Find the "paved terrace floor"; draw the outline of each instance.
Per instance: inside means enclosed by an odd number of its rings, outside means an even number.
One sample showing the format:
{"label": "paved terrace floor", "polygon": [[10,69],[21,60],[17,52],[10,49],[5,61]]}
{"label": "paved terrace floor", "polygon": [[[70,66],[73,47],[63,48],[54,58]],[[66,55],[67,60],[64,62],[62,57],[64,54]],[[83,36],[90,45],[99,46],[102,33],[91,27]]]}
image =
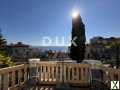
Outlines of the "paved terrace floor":
{"label": "paved terrace floor", "polygon": [[31,80],[30,80],[28,81],[27,81],[25,86],[21,89],[19,90],[110,90],[109,87],[108,87],[104,84],[100,82],[93,80],[95,81],[92,81],[90,86],[88,87],[77,87],[66,84],[63,84],[62,87],[60,83],[60,85],[41,85],[40,83],[36,83]]}

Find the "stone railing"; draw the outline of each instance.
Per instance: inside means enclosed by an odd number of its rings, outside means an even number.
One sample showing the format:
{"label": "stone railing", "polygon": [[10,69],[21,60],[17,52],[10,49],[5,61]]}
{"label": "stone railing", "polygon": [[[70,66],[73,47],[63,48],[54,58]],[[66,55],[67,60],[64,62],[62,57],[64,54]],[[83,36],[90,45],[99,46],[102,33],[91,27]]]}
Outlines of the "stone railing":
{"label": "stone railing", "polygon": [[120,69],[106,68],[101,69],[103,70],[103,83],[110,87],[111,85],[111,81],[119,81],[120,83]]}
{"label": "stone railing", "polygon": [[61,62],[51,63],[49,62],[40,62],[42,63],[38,63],[36,67],[37,67],[37,75],[40,83],[43,84],[52,84],[67,83],[72,85],[76,85],[81,86],[79,85],[83,86],[87,86],[90,85],[91,75],[91,70],[90,65],[86,64],[69,63]]}
{"label": "stone railing", "polygon": [[1,69],[0,70],[0,90],[17,90],[23,86],[27,79],[27,65],[21,64],[22,65],[12,66],[14,67],[9,67]]}
{"label": "stone railing", "polygon": [[[67,62],[42,62],[42,61],[36,64],[37,65],[30,66],[29,71],[28,73],[28,66],[27,64],[23,64],[11,67],[7,67],[7,68],[0,69],[0,90],[20,90],[24,85],[27,80],[31,78],[31,79],[35,77],[39,82],[39,84],[56,84],[63,83],[70,84],[74,86],[89,86],[90,84],[92,75],[91,74],[91,66],[88,64],[82,64]],[[119,69],[107,68],[102,68],[102,78],[101,82],[102,82],[110,87],[111,81],[115,80],[116,81],[120,81],[120,71]],[[28,74],[29,72],[29,76]]]}

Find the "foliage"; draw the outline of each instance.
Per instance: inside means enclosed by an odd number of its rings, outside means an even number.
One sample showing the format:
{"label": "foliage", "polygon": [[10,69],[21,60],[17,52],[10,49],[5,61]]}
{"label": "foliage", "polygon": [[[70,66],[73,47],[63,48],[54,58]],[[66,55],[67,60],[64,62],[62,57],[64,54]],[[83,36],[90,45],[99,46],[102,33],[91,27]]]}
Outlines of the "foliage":
{"label": "foliage", "polygon": [[1,34],[0,35],[0,50],[5,50],[6,45],[7,43],[6,38],[5,40]]}
{"label": "foliage", "polygon": [[4,52],[0,51],[0,63],[5,66],[7,67],[8,66],[14,66],[15,65],[12,61],[10,57],[4,54]]}
{"label": "foliage", "polygon": [[10,57],[7,55],[6,50],[7,43],[6,39],[4,39],[0,31],[0,64],[4,66],[4,67],[13,66],[15,65],[12,61]]}

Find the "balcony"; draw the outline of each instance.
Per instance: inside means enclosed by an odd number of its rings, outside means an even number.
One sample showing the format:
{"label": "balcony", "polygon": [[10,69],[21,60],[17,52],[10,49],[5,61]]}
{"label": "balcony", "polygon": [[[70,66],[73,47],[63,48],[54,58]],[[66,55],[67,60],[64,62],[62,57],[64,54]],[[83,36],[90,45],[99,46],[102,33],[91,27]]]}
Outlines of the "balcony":
{"label": "balcony", "polygon": [[[58,90],[56,89],[63,90],[57,87],[61,84],[63,84],[69,86],[69,90],[101,90],[101,89],[105,90],[109,90],[110,88],[110,82],[114,80],[116,81],[120,81],[120,71],[119,69],[107,68],[103,68],[96,70],[98,69],[93,70],[90,65],[86,64],[69,63],[63,62],[40,62],[35,65],[31,66],[27,64],[23,64],[12,67],[11,67],[0,69],[0,90]],[[68,88],[64,89],[67,90],[67,89]]]}

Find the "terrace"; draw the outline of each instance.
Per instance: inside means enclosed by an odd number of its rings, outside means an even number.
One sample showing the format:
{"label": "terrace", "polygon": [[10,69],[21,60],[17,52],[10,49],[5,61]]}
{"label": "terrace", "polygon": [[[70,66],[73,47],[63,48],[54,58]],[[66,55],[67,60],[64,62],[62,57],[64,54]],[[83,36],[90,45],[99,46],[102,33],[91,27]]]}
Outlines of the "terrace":
{"label": "terrace", "polygon": [[[0,69],[0,90],[101,90],[101,89],[105,90],[109,90],[110,88],[110,82],[113,80],[120,81],[120,71],[119,69],[107,68],[95,69],[94,71],[91,67],[91,65],[87,64],[68,63],[64,62],[55,62],[57,63],[51,62],[42,62],[42,61],[40,62],[31,66],[30,64],[23,64],[11,67]],[[62,85],[64,86],[59,86]]]}

